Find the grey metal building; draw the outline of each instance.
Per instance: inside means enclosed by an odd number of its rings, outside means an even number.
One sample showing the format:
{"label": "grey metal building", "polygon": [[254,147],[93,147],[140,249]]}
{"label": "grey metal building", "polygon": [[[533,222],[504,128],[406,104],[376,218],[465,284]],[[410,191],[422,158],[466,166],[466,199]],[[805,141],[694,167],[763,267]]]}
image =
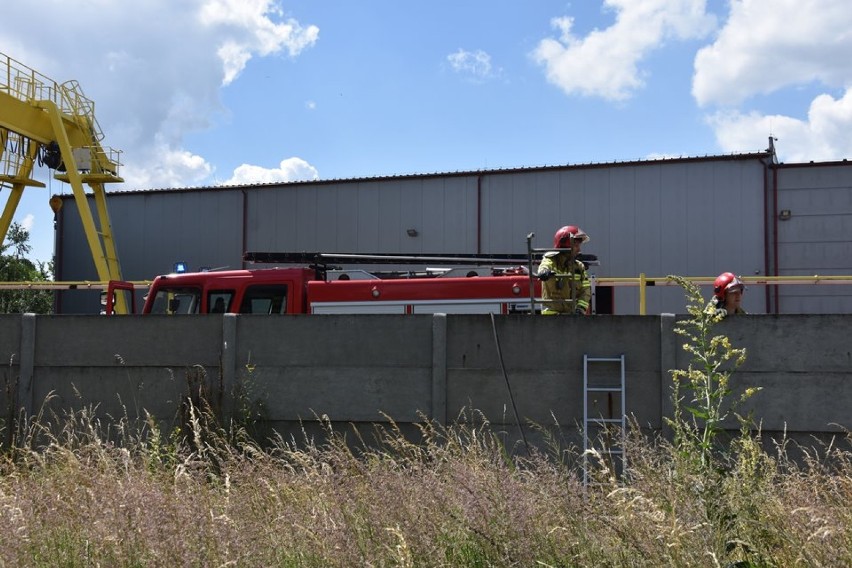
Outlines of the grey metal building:
{"label": "grey metal building", "polygon": [[[678,275],[707,278],[728,270],[744,276],[852,275],[852,163],[777,164],[772,148],[762,153],[686,158],[239,186],[117,192],[109,193],[109,211],[123,271],[126,280],[146,280],[171,271],[175,261],[187,262],[190,269],[246,266],[242,259],[243,251],[399,253],[526,253],[526,235],[534,233],[533,247],[549,247],[555,229],[566,224],[580,225],[592,238],[583,251],[599,256],[600,264],[592,270],[598,278]],[[751,313],[852,313],[852,293],[847,286],[753,286],[745,293],[744,308]],[[62,281],[97,280],[73,199],[66,199],[57,219],[56,278]],[[683,312],[684,295],[676,286],[647,288],[647,313]],[[638,314],[639,292],[637,287],[599,288],[602,297],[608,294],[615,314]],[[62,292],[59,313],[97,313],[99,300],[96,293]]]}

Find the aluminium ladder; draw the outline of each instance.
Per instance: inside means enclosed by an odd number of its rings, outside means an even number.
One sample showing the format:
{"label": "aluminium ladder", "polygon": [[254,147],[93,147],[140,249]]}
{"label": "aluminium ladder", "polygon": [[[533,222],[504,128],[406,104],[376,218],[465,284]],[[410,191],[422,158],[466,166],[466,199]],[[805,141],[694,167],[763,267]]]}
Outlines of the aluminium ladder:
{"label": "aluminium ladder", "polygon": [[[623,472],[625,464],[624,443],[626,438],[625,371],[625,354],[614,357],[594,357],[584,354],[583,367],[583,409],[584,413],[583,424],[583,457],[584,485],[588,485],[589,477],[588,457],[591,450],[596,450],[608,461],[615,472]],[[596,377],[590,380],[589,371],[590,364],[614,364],[619,364],[619,375],[616,382],[612,376],[602,379]],[[600,394],[606,395],[607,406],[592,416],[591,411],[599,407],[594,399],[590,410],[590,399]],[[608,431],[613,426],[618,428],[618,442],[613,444]],[[605,447],[600,447],[601,439],[607,439]],[[613,396],[618,398],[617,404],[613,404]],[[590,431],[594,431],[595,436],[590,436]],[[620,467],[616,462],[620,459]]]}

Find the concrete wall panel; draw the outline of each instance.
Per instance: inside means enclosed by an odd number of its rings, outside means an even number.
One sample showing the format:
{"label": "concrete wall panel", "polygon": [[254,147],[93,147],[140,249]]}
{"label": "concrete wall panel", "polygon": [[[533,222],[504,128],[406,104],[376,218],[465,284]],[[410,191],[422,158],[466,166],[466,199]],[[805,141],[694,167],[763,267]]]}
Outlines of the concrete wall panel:
{"label": "concrete wall panel", "polygon": [[[88,409],[96,416],[107,423],[116,423],[125,418],[131,421],[142,419],[149,415],[168,424],[174,424],[182,402],[190,393],[186,366],[155,368],[150,366],[136,367],[123,366],[114,368],[81,366],[37,366],[32,391],[32,404],[35,412],[42,410],[52,423],[58,422],[51,413],[61,418],[66,417],[69,409]],[[210,369],[210,380],[215,380],[215,369]]]}
{"label": "concrete wall panel", "polygon": [[213,316],[184,317],[154,316],[138,317],[38,316],[37,323],[36,350],[38,354],[38,364],[42,366],[64,366],[115,367],[123,365],[135,365],[141,362],[152,366],[218,365],[222,334],[221,317]]}
{"label": "concrete wall panel", "polygon": [[431,315],[415,315],[402,318],[391,315],[369,315],[284,317],[240,317],[237,326],[239,341],[237,348],[237,365],[251,364],[257,366],[372,366],[379,362],[389,367],[431,367],[431,348],[422,348],[431,345]]}
{"label": "concrete wall panel", "polygon": [[[849,386],[851,373],[791,372],[752,372],[744,371],[737,374],[731,382],[737,394],[746,386],[760,385],[762,390],[749,399],[739,410],[740,414],[747,417],[751,412],[763,429],[774,431],[821,432],[843,432],[852,422],[852,390]],[[737,426],[733,418],[726,424],[733,430]]]}
{"label": "concrete wall panel", "polygon": [[745,372],[761,372],[772,374],[779,372],[806,373],[852,373],[852,343],[849,339],[852,335],[852,319],[838,315],[827,315],[816,317],[805,315],[765,316],[742,316],[744,317],[723,321],[716,329],[716,333],[727,334],[734,346],[743,347],[747,350],[747,359],[741,370]]}
{"label": "concrete wall panel", "polygon": [[258,367],[252,374],[249,387],[255,389],[262,384],[269,420],[312,420],[323,413],[335,422],[387,422],[386,414],[401,422],[418,422],[421,416],[429,415],[431,403],[431,370],[424,368],[391,368],[383,366],[340,366],[330,367]]}
{"label": "concrete wall panel", "polygon": [[0,317],[0,357],[5,365],[14,364],[14,356],[19,354],[21,339],[21,314],[2,314]]}
{"label": "concrete wall panel", "polygon": [[[514,405],[523,419],[545,426],[559,423],[568,435],[583,419],[583,354],[601,358],[625,355],[626,407],[644,428],[660,429],[670,411],[671,368],[687,368],[690,359],[682,349],[684,339],[670,331],[675,318],[612,316],[590,318],[509,316],[494,317],[501,350],[497,350],[490,315],[425,316],[333,316],[277,317],[239,316],[119,318],[54,316],[0,317],[4,350],[18,353],[21,382],[17,403],[32,413],[53,392],[52,408],[57,411],[97,405],[101,417],[139,417],[145,409],[164,421],[174,420],[183,397],[203,387],[226,412],[237,386],[247,401],[261,405],[269,424],[291,424],[326,413],[336,424],[382,422],[385,414],[407,425],[424,415],[452,421],[464,411],[468,419],[478,420],[478,412],[497,425],[515,426]],[[852,349],[848,342],[852,319],[840,316],[742,316],[723,321],[714,331],[729,335],[733,345],[748,348],[748,359],[731,381],[735,390],[750,386],[764,387],[742,411],[752,410],[766,430],[816,434],[838,432],[838,424],[848,427],[852,396]],[[589,364],[589,377],[592,384],[617,385],[621,366],[608,362]],[[589,393],[590,413],[610,416],[620,404],[620,393]],[[20,346],[13,345],[9,337],[20,337]]]}

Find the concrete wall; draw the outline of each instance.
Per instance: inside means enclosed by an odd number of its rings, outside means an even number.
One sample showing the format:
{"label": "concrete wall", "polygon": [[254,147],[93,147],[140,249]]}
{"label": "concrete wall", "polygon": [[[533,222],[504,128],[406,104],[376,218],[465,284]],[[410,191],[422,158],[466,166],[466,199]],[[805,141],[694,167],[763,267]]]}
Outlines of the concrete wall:
{"label": "concrete wall", "polygon": [[[103,419],[144,417],[146,411],[168,424],[175,420],[185,395],[204,384],[216,406],[233,413],[235,387],[242,388],[247,401],[260,405],[267,428],[286,434],[302,432],[300,421],[326,415],[339,426],[385,422],[390,418],[408,428],[425,416],[441,421],[469,420],[479,413],[517,440],[520,433],[512,407],[527,421],[554,428],[568,441],[581,444],[578,427],[583,421],[583,357],[626,356],[626,410],[644,427],[658,431],[671,413],[669,369],[688,367],[682,336],[674,334],[675,316],[604,316],[588,318],[496,317],[477,315],[263,317],[259,316],[127,317],[0,315],[0,356],[10,363],[1,369],[3,422],[20,406],[34,414],[50,396],[49,408],[57,413],[94,404]],[[783,432],[802,437],[830,435],[852,425],[852,316],[756,316],[724,320],[717,329],[748,350],[747,362],[734,377],[735,390],[748,385],[764,387],[742,411],[752,411],[767,435]],[[588,400],[592,416],[618,414],[619,395],[592,393]],[[617,384],[620,365],[601,363],[588,366],[591,380]]]}

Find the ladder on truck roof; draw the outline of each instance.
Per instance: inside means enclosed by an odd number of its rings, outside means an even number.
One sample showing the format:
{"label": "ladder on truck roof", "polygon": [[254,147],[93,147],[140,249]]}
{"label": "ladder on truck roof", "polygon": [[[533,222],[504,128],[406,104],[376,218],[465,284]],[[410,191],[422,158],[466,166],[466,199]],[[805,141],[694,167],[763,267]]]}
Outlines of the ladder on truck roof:
{"label": "ladder on truck roof", "polygon": [[[452,269],[428,267],[427,264],[437,264],[447,267],[451,266],[477,268],[465,276],[499,276],[525,274],[527,259],[519,255],[501,254],[482,254],[452,253],[448,254],[398,253],[333,253],[311,252],[245,252],[242,259],[246,262],[276,264],[296,264],[314,269],[318,280],[328,280],[328,273],[334,271],[344,271],[344,266],[365,264],[376,265],[388,265],[388,269],[382,270],[357,271],[371,278],[382,279],[410,279],[433,278],[451,275]],[[411,266],[426,267],[420,270],[399,269],[400,266],[413,267]],[[490,268],[490,274],[482,274],[482,269]],[[347,274],[355,271],[345,270]]]}
{"label": "ladder on truck roof", "polygon": [[[309,252],[245,252],[242,259],[247,262],[285,264],[307,264],[326,265],[335,263],[340,264],[421,264],[427,262],[434,262],[450,265],[527,265],[530,259],[529,255],[478,253],[331,253]],[[580,254],[577,258],[586,263],[595,263],[597,259],[596,255]],[[551,249],[540,249],[544,252]],[[539,252],[538,248],[533,251]]]}
{"label": "ladder on truck roof", "polygon": [[244,260],[248,262],[286,264],[308,264],[322,266],[332,264],[420,264],[428,262],[434,262],[449,265],[483,265],[487,264],[512,265],[525,265],[528,260],[526,256],[514,254],[480,254],[458,253],[437,253],[433,254],[419,253],[332,253],[310,252],[244,252]]}

